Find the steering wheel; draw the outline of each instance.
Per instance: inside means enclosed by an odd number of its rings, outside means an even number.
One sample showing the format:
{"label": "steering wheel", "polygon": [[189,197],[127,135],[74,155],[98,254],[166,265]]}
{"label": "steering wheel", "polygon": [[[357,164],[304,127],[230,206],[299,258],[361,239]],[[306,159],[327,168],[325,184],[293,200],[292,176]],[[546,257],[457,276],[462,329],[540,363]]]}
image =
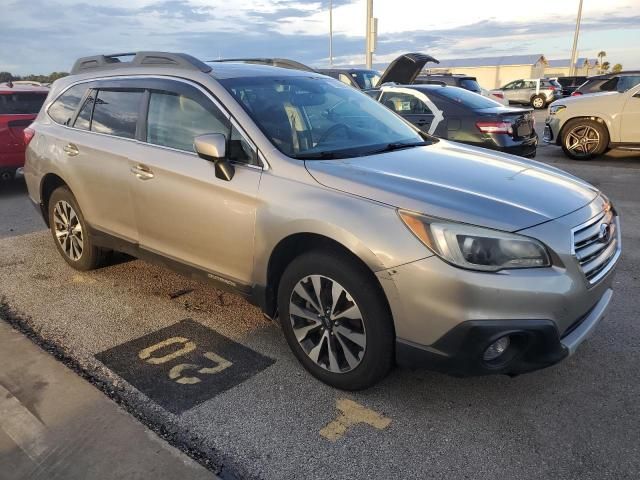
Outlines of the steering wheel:
{"label": "steering wheel", "polygon": [[317,144],[321,144],[329,138],[335,133],[340,130],[344,130],[348,138],[351,138],[351,131],[350,127],[342,123],[339,123],[332,126],[324,132],[318,140]]}

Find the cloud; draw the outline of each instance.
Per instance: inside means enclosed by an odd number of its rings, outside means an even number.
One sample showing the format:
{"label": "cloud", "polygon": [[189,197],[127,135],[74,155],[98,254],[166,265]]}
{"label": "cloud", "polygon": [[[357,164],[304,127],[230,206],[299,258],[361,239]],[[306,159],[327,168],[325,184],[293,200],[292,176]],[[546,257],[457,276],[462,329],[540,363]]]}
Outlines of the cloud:
{"label": "cloud", "polygon": [[[0,17],[0,29],[5,40],[0,51],[0,70],[11,70],[16,73],[47,73],[51,71],[69,69],[76,58],[90,54],[142,50],[185,51],[201,58],[256,56],[289,57],[317,67],[328,64],[328,0],[111,0],[107,5],[78,0],[17,0],[4,9],[11,14]],[[406,51],[426,51],[440,58],[496,55],[516,53],[543,53],[549,58],[567,57],[575,20],[564,3],[553,2],[555,15],[535,22],[524,10],[490,7],[498,0],[486,0],[488,4],[458,0],[455,8],[430,9],[423,0],[396,0],[374,3],[374,13],[380,16],[380,30],[375,62],[383,63]],[[595,55],[584,49],[615,51],[626,67],[640,66],[640,47],[635,40],[640,32],[639,0],[609,0],[611,12],[587,11],[582,23],[581,55]],[[334,54],[336,63],[359,64],[363,61],[364,39],[364,0],[334,0]]]}

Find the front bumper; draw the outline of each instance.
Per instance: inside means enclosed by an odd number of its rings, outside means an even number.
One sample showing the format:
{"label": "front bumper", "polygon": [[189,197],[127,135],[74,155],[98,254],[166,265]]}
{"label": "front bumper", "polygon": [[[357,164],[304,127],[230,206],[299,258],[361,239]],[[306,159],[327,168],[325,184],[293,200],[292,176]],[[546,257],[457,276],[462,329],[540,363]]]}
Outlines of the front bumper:
{"label": "front bumper", "polygon": [[[608,288],[593,308],[572,325],[561,336],[553,320],[474,320],[463,322],[446,334],[434,344],[428,347],[420,346],[407,341],[400,340],[396,341],[396,361],[398,365],[412,368],[421,367],[458,376],[468,376],[494,374],[502,374],[515,375],[532,371],[550,366],[573,354],[581,343],[591,335],[598,324],[603,319],[612,296],[612,290]],[[483,360],[483,353],[489,345],[507,334],[511,341],[507,350],[496,360],[488,362]]]}
{"label": "front bumper", "polygon": [[548,144],[555,144],[559,145],[560,143],[559,132],[560,134],[561,124],[560,119],[556,116],[550,116],[546,118],[543,139],[543,141]]}

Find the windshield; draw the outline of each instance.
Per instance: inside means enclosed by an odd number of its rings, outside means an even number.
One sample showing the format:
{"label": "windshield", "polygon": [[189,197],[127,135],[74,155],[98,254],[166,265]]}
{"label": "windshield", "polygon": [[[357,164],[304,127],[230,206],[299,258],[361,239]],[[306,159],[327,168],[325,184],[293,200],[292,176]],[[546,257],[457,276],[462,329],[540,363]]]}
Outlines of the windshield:
{"label": "windshield", "polygon": [[473,109],[481,109],[494,108],[503,105],[491,99],[464,89],[456,87],[444,87],[436,91],[438,95],[445,97],[450,100]]}
{"label": "windshield", "polygon": [[370,89],[375,88],[378,83],[380,76],[379,72],[375,71],[355,71],[350,74],[359,86],[363,89]]}
{"label": "windshield", "polygon": [[394,113],[367,95],[338,81],[325,77],[303,77],[295,76],[275,77],[267,76],[221,79],[220,83],[236,98],[262,131],[281,152],[293,158],[343,158],[369,154],[378,150],[384,145],[425,143],[419,133]]}

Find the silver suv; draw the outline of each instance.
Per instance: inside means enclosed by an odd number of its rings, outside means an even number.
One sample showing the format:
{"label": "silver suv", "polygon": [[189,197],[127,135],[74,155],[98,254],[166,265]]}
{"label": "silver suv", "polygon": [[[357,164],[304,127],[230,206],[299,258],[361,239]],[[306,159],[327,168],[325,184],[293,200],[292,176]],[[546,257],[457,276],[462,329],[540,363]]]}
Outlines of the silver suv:
{"label": "silver suv", "polygon": [[550,79],[521,79],[513,81],[502,87],[491,91],[492,94],[501,94],[510,103],[530,105],[536,109],[543,109],[550,103],[563,97],[562,91],[562,87],[556,80]]}
{"label": "silver suv", "polygon": [[272,318],[278,317],[292,351],[308,371],[326,383],[346,390],[368,387],[384,377],[395,363],[427,367],[458,375],[516,374],[549,366],[572,354],[602,318],[612,296],[612,277],[621,249],[619,220],[610,202],[596,188],[559,170],[513,156],[436,139],[422,133],[370,97],[331,78],[313,73],[251,64],[217,63],[212,67],[184,54],[140,51],[127,62],[113,55],[78,59],[69,77],[56,81],[41,112],[26,134],[29,141],[25,174],[31,199],[40,207],[61,255],[71,267],[82,270],[97,268],[111,249],[169,266],[242,295]]}

